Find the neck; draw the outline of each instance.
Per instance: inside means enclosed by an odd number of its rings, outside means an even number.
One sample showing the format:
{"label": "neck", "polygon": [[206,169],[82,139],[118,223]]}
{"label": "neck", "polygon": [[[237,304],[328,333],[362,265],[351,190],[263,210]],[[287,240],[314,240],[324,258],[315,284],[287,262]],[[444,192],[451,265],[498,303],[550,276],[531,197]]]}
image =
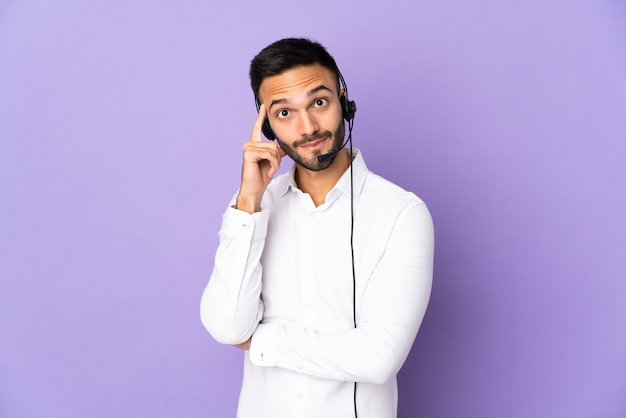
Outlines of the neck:
{"label": "neck", "polygon": [[296,183],[301,191],[310,195],[316,207],[324,203],[327,194],[336,184],[339,179],[349,167],[350,161],[347,153],[343,150],[338,153],[333,162],[327,169],[319,171],[314,171],[308,170],[300,166],[296,166],[295,179]]}

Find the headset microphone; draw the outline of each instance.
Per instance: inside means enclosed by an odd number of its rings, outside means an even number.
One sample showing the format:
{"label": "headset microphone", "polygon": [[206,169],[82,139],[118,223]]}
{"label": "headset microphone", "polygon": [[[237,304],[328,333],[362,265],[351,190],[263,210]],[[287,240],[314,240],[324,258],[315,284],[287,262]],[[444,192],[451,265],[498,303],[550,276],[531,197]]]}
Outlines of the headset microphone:
{"label": "headset microphone", "polygon": [[346,145],[348,142],[350,138],[348,138],[338,150],[325,154],[321,155],[317,157],[319,163],[321,163],[335,157]]}
{"label": "headset microphone", "polygon": [[321,155],[317,157],[319,163],[321,163],[337,155],[339,151],[334,151],[336,152],[333,152]]}

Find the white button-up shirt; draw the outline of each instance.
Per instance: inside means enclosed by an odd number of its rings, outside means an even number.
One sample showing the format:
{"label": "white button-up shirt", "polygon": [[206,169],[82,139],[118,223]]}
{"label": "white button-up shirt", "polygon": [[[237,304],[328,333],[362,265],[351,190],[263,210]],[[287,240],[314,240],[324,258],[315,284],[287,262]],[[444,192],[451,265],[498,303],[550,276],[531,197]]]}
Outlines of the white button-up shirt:
{"label": "white button-up shirt", "polygon": [[356,275],[356,329],[353,320],[353,283],[351,245],[351,181],[349,168],[326,197],[325,203],[316,207],[309,195],[299,190],[294,181],[294,168],[273,180],[263,196],[261,211],[251,215],[229,206],[223,218],[214,270],[201,300],[202,323],[217,341],[227,344],[240,344],[252,336],[251,349],[246,357],[238,411],[238,418],[341,418],[354,417],[353,382],[358,382],[356,399],[359,418],[394,418],[397,413],[397,373],[406,359],[426,310],[431,290],[434,242],[432,218],[425,204],[415,195],[370,172],[358,150],[353,162],[354,208],[354,259]]}

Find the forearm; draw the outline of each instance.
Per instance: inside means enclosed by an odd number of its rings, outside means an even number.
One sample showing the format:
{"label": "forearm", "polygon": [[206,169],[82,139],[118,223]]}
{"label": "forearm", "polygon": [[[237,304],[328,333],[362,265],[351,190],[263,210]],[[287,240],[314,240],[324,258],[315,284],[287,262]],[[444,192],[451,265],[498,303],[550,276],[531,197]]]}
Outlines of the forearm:
{"label": "forearm", "polygon": [[417,331],[415,324],[398,324],[394,325],[375,323],[365,323],[354,329],[330,332],[316,332],[297,327],[278,324],[259,324],[253,337],[250,355],[254,364],[261,366],[276,366],[324,379],[363,382],[382,384],[397,374],[406,359]]}

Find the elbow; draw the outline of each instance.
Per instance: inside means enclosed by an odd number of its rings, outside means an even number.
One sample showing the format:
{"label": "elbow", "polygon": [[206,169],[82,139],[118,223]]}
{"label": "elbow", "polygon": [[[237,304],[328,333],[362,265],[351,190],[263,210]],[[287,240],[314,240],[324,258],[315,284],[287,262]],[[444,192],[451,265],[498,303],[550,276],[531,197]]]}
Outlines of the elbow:
{"label": "elbow", "polygon": [[386,383],[395,378],[405,361],[411,348],[414,336],[406,335],[402,339],[395,338],[383,332],[378,333],[370,333],[368,336],[368,342],[369,352],[363,360],[368,359],[363,361],[359,375],[361,382],[381,385]]}
{"label": "elbow", "polygon": [[401,367],[404,360],[404,356],[398,357],[398,352],[390,347],[385,347],[382,349],[373,350],[367,357],[370,359],[361,363],[360,370],[356,370],[355,376],[358,382],[381,385],[395,378]]}
{"label": "elbow", "polygon": [[242,344],[250,339],[250,336],[245,337],[244,335],[242,338],[241,334],[216,333],[215,333],[210,333],[211,335],[218,343],[226,345],[236,346]]}
{"label": "elbow", "polygon": [[200,315],[201,323],[211,336],[219,343],[227,345],[238,345],[247,341],[252,335],[260,319],[262,311],[259,308],[258,315],[253,312],[238,312],[233,316],[226,313],[222,307],[216,304],[208,303],[207,299],[203,299],[201,303]]}
{"label": "elbow", "polygon": [[204,327],[213,338],[216,341],[221,344],[228,345],[237,345],[246,342],[251,337],[254,327],[250,327],[242,329],[230,319],[223,317],[216,319],[203,310],[201,313],[201,321]]}

